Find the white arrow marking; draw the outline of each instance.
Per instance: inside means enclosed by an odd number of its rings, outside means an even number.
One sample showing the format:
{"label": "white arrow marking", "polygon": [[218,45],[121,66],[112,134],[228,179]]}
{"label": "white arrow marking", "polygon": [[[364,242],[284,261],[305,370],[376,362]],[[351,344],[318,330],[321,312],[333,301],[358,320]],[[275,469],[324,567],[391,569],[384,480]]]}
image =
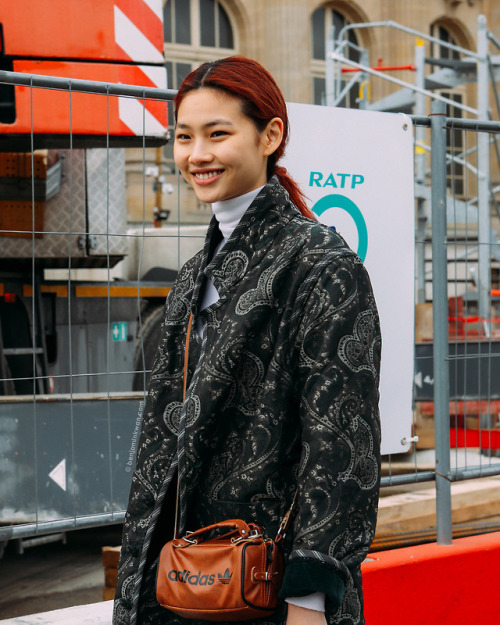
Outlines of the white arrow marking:
{"label": "white arrow marking", "polygon": [[64,458],[49,474],[49,478],[50,478],[60,487],[66,492],[66,461]]}
{"label": "white arrow marking", "polygon": [[418,372],[415,376],[415,384],[420,388],[422,388],[422,372]]}

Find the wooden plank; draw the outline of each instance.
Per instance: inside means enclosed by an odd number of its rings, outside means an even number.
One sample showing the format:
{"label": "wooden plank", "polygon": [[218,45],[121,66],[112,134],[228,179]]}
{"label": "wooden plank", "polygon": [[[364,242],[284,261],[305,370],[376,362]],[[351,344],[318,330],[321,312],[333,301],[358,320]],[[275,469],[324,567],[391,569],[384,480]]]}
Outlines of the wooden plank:
{"label": "wooden plank", "polygon": [[111,588],[116,588],[117,582],[117,568],[106,568],[104,569],[105,579],[105,586]]}
{"label": "wooden plank", "polygon": [[115,596],[116,591],[116,587],[108,587],[106,585],[103,589],[103,599],[104,601],[113,600]]}
{"label": "wooden plank", "polygon": [[[449,404],[449,409],[450,415],[473,415],[471,416],[482,414],[500,414],[500,400],[496,399],[482,399],[480,400],[474,399],[472,400],[451,400]],[[428,416],[434,416],[434,402],[430,401],[419,401],[418,403],[420,414]]]}
{"label": "wooden plank", "polygon": [[[391,532],[379,532],[376,536],[370,548],[370,552],[377,552],[390,549],[412,546],[430,542],[436,542],[437,538],[437,532],[436,528],[428,528],[423,530],[407,531],[399,533]],[[468,523],[452,523],[452,535],[454,539],[500,531],[500,515],[482,518]]]}
{"label": "wooden plank", "polygon": [[422,402],[418,402],[415,404],[414,417],[414,433],[418,436],[418,440],[416,444],[416,449],[433,449],[435,445],[434,416],[433,412],[431,415],[427,414],[422,411]]}
{"label": "wooden plank", "polygon": [[117,568],[118,566],[119,559],[121,548],[120,546],[102,546],[102,560],[104,568]]}
{"label": "wooden plank", "polygon": [[433,326],[432,307],[432,303],[417,303],[415,306],[415,343],[425,342],[429,342],[433,340]]}
{"label": "wooden plank", "polygon": [[[377,529],[378,534],[393,532],[409,532],[436,527],[436,495],[435,488],[430,488],[386,497],[380,499]],[[454,523],[463,523],[500,514],[500,477],[491,477],[452,484],[452,519]]]}

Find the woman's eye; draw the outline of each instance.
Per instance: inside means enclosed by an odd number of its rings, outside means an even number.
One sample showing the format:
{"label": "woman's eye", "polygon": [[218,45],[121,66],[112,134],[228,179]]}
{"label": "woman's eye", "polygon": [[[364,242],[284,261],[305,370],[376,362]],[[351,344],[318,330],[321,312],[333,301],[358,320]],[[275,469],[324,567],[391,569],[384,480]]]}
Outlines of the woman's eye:
{"label": "woman's eye", "polygon": [[216,138],[224,136],[228,134],[226,131],[218,130],[216,131],[214,131],[211,136],[214,138]]}
{"label": "woman's eye", "polygon": [[180,133],[176,135],[175,139],[179,141],[185,141],[190,139],[190,136],[186,134]]}

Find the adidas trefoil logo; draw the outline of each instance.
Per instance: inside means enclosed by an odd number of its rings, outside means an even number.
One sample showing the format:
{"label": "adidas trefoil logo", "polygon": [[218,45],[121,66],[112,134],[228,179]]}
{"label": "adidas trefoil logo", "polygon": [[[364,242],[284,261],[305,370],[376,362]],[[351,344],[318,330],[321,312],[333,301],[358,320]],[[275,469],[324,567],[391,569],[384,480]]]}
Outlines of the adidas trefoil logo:
{"label": "adidas trefoil logo", "polygon": [[219,573],[218,574],[218,581],[225,585],[229,584],[231,580],[233,574],[229,572],[229,569],[226,569],[223,575]]}

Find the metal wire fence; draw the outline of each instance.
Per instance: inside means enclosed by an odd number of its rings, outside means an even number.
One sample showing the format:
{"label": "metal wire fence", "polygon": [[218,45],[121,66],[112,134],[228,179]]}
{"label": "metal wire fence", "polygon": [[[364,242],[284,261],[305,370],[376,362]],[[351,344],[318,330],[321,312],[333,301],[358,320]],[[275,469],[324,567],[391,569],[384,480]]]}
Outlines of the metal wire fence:
{"label": "metal wire fence", "polygon": [[[414,410],[414,430],[419,439],[413,451],[402,464],[398,459],[388,458],[388,474],[381,480],[384,486],[393,486],[435,480],[435,487],[419,490],[409,498],[382,499],[378,530],[382,546],[437,539],[439,543],[448,544],[453,537],[498,529],[498,520],[495,501],[498,496],[498,481],[493,477],[500,474],[498,447],[498,301],[498,245],[495,234],[498,230],[498,217],[489,156],[500,128],[499,123],[447,118],[443,104],[436,102],[429,118],[414,118],[415,128],[422,127],[430,135],[424,143],[428,149],[428,158],[420,154],[428,168],[415,183],[419,222],[416,228],[416,285],[423,285],[423,294],[416,306]],[[486,478],[478,482],[451,485],[473,478]]]}
{"label": "metal wire fence", "polygon": [[[36,151],[41,139],[34,130],[17,143],[2,137],[0,183],[2,187],[0,222],[0,438],[2,447],[0,490],[0,541],[123,521],[136,450],[148,376],[164,300],[179,266],[202,245],[204,225],[184,226],[180,207],[193,201],[185,184],[172,172],[168,180],[160,172],[164,157],[153,163],[147,137],[147,102],[172,100],[174,91],[0,72],[0,83],[29,89],[32,119],[38,90],[58,90],[66,93],[69,123],[66,134],[46,138],[47,152]],[[498,371],[500,336],[499,250],[496,238],[499,216],[488,155],[500,130],[499,123],[447,118],[443,108],[436,108],[430,117],[414,117],[415,128],[424,129],[427,155],[423,154],[417,184],[417,260],[415,278],[418,293],[415,357],[414,430],[419,439],[408,454],[384,458],[377,548],[435,539],[446,544],[453,535],[498,529],[500,519],[490,503],[499,497],[493,476],[500,475],[500,387]],[[127,222],[127,161],[120,142],[108,132],[91,140],[73,132],[72,106],[78,93],[106,99],[107,115],[113,98],[134,99],[142,104],[143,126],[134,143],[140,217]],[[158,195],[154,217],[147,209],[151,184],[173,189],[169,220],[160,228],[149,227],[163,209]],[[452,491],[452,483],[487,477],[491,481],[468,483],[466,493]],[[475,503],[465,513],[461,502],[469,496]]]}

